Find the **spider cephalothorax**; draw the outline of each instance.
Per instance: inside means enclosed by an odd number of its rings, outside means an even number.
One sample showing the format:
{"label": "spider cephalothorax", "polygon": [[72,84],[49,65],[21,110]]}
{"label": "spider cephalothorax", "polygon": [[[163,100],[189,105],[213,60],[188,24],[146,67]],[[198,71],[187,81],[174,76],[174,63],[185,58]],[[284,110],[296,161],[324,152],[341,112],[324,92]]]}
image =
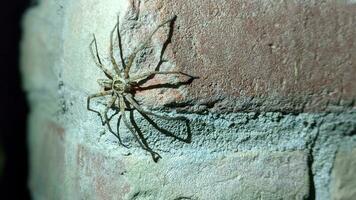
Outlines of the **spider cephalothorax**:
{"label": "spider cephalothorax", "polygon": [[[125,112],[128,109],[134,109],[144,115],[151,115],[168,120],[186,120],[186,117],[173,117],[158,115],[152,112],[143,109],[136,101],[133,96],[141,80],[146,79],[157,74],[161,74],[165,75],[170,74],[181,74],[192,78],[194,77],[178,71],[152,71],[137,75],[131,75],[130,71],[137,53],[145,48],[151,39],[154,33],[161,27],[168,23],[174,22],[175,16],[161,24],[148,36],[144,42],[136,48],[134,50],[128,57],[126,63],[123,55],[119,24],[119,17],[117,18],[117,22],[110,34],[110,44],[109,48],[110,54],[110,60],[113,67],[113,71],[106,68],[102,63],[98,51],[95,35],[93,35],[93,39],[90,45],[91,53],[97,66],[103,71],[107,78],[105,79],[98,79],[98,84],[102,87],[102,92],[91,95],[87,98],[87,109],[96,113],[100,116],[103,125],[107,124],[109,131],[116,135],[122,145],[127,146],[122,143],[117,131],[117,133],[113,132],[109,122],[108,112],[110,108],[118,110],[125,125],[129,130],[142,148],[151,153],[155,161],[159,158],[159,155],[150,148],[145,142],[141,141],[128,121]],[[94,98],[102,96],[106,96],[110,97],[107,103],[103,114],[96,110],[90,108],[90,100]],[[117,30],[117,36],[120,53],[120,64],[117,63],[113,54],[113,39],[115,30]],[[94,45],[95,52],[92,50]]]}

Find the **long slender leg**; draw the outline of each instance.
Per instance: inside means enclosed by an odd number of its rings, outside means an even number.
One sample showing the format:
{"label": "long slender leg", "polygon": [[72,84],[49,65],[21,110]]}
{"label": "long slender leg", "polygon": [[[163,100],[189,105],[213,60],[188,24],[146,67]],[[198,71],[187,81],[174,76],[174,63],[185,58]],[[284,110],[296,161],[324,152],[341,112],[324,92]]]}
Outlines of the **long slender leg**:
{"label": "long slender leg", "polygon": [[115,114],[119,114],[117,124],[117,132],[114,132],[109,124],[108,123],[108,128],[109,132],[113,134],[118,140],[121,145],[127,148],[128,148],[128,145],[124,144],[121,139],[119,132],[119,125],[121,118],[121,112]]}
{"label": "long slender leg", "polygon": [[119,18],[119,14],[117,17],[117,34],[119,46],[120,54],[121,63],[124,70],[126,67],[126,65],[124,61],[123,53],[122,42],[120,32],[120,30],[119,25],[120,27]]}
{"label": "long slender leg", "polygon": [[130,82],[136,82],[140,80],[148,77],[153,75],[160,74],[166,75],[171,74],[178,74],[187,76],[192,77],[194,76],[192,76],[187,74],[179,71],[154,71],[150,72],[147,72],[140,75],[134,76],[130,78]]}
{"label": "long slender leg", "polygon": [[[117,96],[115,95],[109,102],[106,107],[104,113],[105,119],[105,123],[106,123],[109,130],[109,132],[110,132],[115,135],[118,139],[120,144],[125,147],[127,147],[127,145],[123,144],[118,131],[118,129],[116,134],[112,129],[111,124],[110,126],[110,121],[107,114],[109,110],[116,101],[117,100]],[[119,122],[121,115],[120,115],[118,120],[118,124]]]}
{"label": "long slender leg", "polygon": [[120,74],[121,72],[121,71],[118,66],[114,57],[113,52],[113,32],[114,34],[116,27],[119,25],[117,24],[116,24],[110,34],[110,44],[109,48],[110,54],[111,62],[113,65],[114,69],[116,73],[116,74]]}
{"label": "long slender leg", "polygon": [[113,96],[111,97],[113,98],[111,98],[106,106],[105,110],[104,111],[105,121],[103,125],[106,123],[107,123],[109,128],[111,129],[109,121],[108,115],[107,115],[109,110],[115,102],[117,98],[117,96],[115,95]]}
{"label": "long slender leg", "polygon": [[163,115],[159,115],[149,111],[145,110],[135,101],[131,95],[127,95],[125,96],[129,103],[133,106],[141,113],[147,114],[148,115],[152,115],[162,119],[169,120],[180,120],[184,121],[189,120],[185,117],[181,116],[174,117]]}
{"label": "long slender leg", "polygon": [[[93,58],[97,66],[104,72],[107,77],[111,79],[113,78],[113,74],[107,69],[104,67],[101,61],[98,51],[96,39],[95,35],[93,33],[93,39],[89,46],[90,47],[90,51]],[[93,43],[95,48],[96,53],[93,52]]]}
{"label": "long slender leg", "polygon": [[[112,97],[106,106],[104,113],[105,119],[105,121],[103,125],[106,123],[109,130],[112,134],[118,138],[120,144],[125,147],[129,147],[123,143],[120,137],[119,132],[115,133],[112,129],[111,125],[110,124],[110,119],[109,119],[107,114],[109,110],[116,101],[117,100],[117,96],[116,95]],[[117,120],[120,120],[120,116],[119,119]],[[112,115],[111,119],[113,117]],[[119,124],[119,121],[118,122]]]}
{"label": "long slender leg", "polygon": [[125,69],[124,74],[125,78],[128,79],[129,77],[129,72],[135,58],[138,52],[145,48],[148,44],[152,37],[157,31],[160,28],[166,24],[172,21],[177,17],[175,16],[174,16],[170,19],[165,21],[156,27],[156,28],[147,38],[139,47],[135,48],[135,49],[131,55],[130,55],[128,59],[128,63]]}
{"label": "long slender leg", "polygon": [[124,99],[121,95],[119,100],[120,104],[120,109],[121,115],[125,125],[129,130],[134,137],[137,142],[139,143],[140,147],[150,153],[156,162],[160,156],[155,152],[147,146],[144,145],[137,135],[136,135],[134,130],[129,123],[127,117],[126,119],[125,111],[125,107],[126,107]]}
{"label": "long slender leg", "polygon": [[106,124],[104,122],[104,119],[99,111],[95,110],[90,108],[90,100],[93,98],[104,96],[110,95],[112,94],[112,90],[110,90],[108,91],[101,92],[99,93],[93,94],[87,97],[87,108],[88,110],[96,113],[100,116],[102,123],[102,124]]}

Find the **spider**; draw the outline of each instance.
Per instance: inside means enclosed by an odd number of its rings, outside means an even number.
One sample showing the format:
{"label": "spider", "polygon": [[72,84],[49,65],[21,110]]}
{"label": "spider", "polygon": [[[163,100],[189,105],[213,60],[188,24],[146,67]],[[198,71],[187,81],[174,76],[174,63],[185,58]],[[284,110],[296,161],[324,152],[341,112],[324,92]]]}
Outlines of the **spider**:
{"label": "spider", "polygon": [[[169,19],[158,25],[140,45],[134,49],[132,53],[127,57],[127,61],[126,63],[123,54],[119,23],[119,17],[118,15],[116,24],[110,33],[110,44],[109,48],[110,60],[113,67],[113,71],[111,71],[104,66],[99,55],[97,45],[95,34],[93,34],[93,39],[89,45],[91,54],[96,64],[104,73],[107,78],[96,80],[103,90],[99,93],[93,94],[87,97],[87,109],[98,114],[99,115],[103,126],[107,124],[109,131],[115,135],[118,139],[120,144],[127,147],[121,140],[119,134],[113,132],[109,122],[111,118],[108,117],[108,113],[110,109],[116,110],[116,114],[120,114],[118,121],[118,124],[121,118],[125,125],[132,134],[137,142],[139,143],[140,147],[150,153],[155,161],[160,158],[159,154],[152,150],[145,141],[141,141],[139,136],[135,132],[134,128],[130,125],[125,113],[126,110],[136,110],[143,115],[149,115],[168,120],[188,120],[184,117],[179,116],[177,117],[173,117],[156,114],[142,108],[134,98],[134,94],[140,84],[140,81],[147,79],[157,74],[169,75],[170,74],[177,74],[194,77],[179,71],[154,71],[143,73],[139,75],[131,75],[130,70],[137,54],[146,47],[157,30],[166,24],[171,23],[175,20],[176,15]],[[103,114],[96,110],[90,108],[90,103],[91,99],[104,96],[108,96],[110,97],[106,105]],[[114,33],[116,29],[118,42],[120,58],[120,67],[115,59],[113,51],[114,44]]]}

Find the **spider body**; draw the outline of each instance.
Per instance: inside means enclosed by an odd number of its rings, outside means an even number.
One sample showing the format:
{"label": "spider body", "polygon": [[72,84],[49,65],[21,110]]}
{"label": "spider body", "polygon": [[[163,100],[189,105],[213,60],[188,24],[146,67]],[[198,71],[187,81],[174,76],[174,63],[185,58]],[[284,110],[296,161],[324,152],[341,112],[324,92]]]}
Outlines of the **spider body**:
{"label": "spider body", "polygon": [[112,91],[112,93],[118,95],[122,95],[125,93],[129,93],[133,92],[133,84],[128,81],[130,80],[127,80],[118,76],[116,76],[112,78],[114,79],[98,79],[98,83],[104,91]]}
{"label": "spider body", "polygon": [[[114,134],[122,145],[127,146],[121,142],[119,134],[114,132],[111,127],[109,121],[108,112],[111,108],[119,111],[120,116],[119,120],[122,118],[125,125],[129,130],[142,148],[150,153],[155,161],[159,159],[159,155],[150,148],[147,143],[140,140],[134,129],[130,124],[125,114],[125,111],[134,109],[143,115],[151,115],[168,120],[186,120],[186,117],[171,117],[162,115],[158,115],[154,113],[144,109],[138,104],[134,98],[134,93],[139,87],[139,81],[148,78],[157,74],[161,74],[165,75],[172,74],[178,74],[188,76],[192,78],[192,76],[186,74],[178,71],[152,71],[137,75],[131,75],[129,71],[138,52],[144,49],[156,31],[161,27],[168,23],[173,22],[176,16],[162,23],[148,36],[144,42],[136,48],[134,50],[128,57],[126,63],[123,55],[119,25],[119,17],[117,18],[117,22],[110,34],[110,44],[109,48],[111,63],[113,67],[113,71],[106,68],[102,63],[98,51],[95,35],[93,35],[93,39],[90,45],[91,54],[96,64],[104,73],[106,77],[105,79],[98,79],[97,81],[102,90],[101,92],[88,96],[87,101],[87,109],[98,114],[102,120],[102,125],[106,124],[110,132]],[[90,100],[97,97],[101,97],[103,96],[108,96],[109,98],[103,113],[90,108]],[[120,66],[115,59],[113,53],[113,39],[115,30],[117,30],[117,36],[120,53],[121,62]]]}

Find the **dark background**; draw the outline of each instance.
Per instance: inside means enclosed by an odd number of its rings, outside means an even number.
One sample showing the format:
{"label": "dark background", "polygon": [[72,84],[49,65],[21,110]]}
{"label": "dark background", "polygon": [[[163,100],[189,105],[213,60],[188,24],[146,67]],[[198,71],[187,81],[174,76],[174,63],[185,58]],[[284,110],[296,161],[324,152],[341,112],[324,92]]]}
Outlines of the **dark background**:
{"label": "dark background", "polygon": [[1,149],[5,155],[5,162],[0,177],[0,191],[1,189],[0,199],[30,199],[27,185],[28,169],[28,156],[26,132],[26,120],[28,112],[28,106],[25,98],[25,94],[21,87],[21,80],[19,70],[19,45],[21,38],[21,19],[24,12],[30,5],[30,0],[13,0],[4,2],[1,7],[0,16],[1,22],[0,34],[1,38],[0,53],[0,67],[1,73],[0,92],[1,96],[0,101],[0,110],[1,116],[0,123],[0,145]]}

